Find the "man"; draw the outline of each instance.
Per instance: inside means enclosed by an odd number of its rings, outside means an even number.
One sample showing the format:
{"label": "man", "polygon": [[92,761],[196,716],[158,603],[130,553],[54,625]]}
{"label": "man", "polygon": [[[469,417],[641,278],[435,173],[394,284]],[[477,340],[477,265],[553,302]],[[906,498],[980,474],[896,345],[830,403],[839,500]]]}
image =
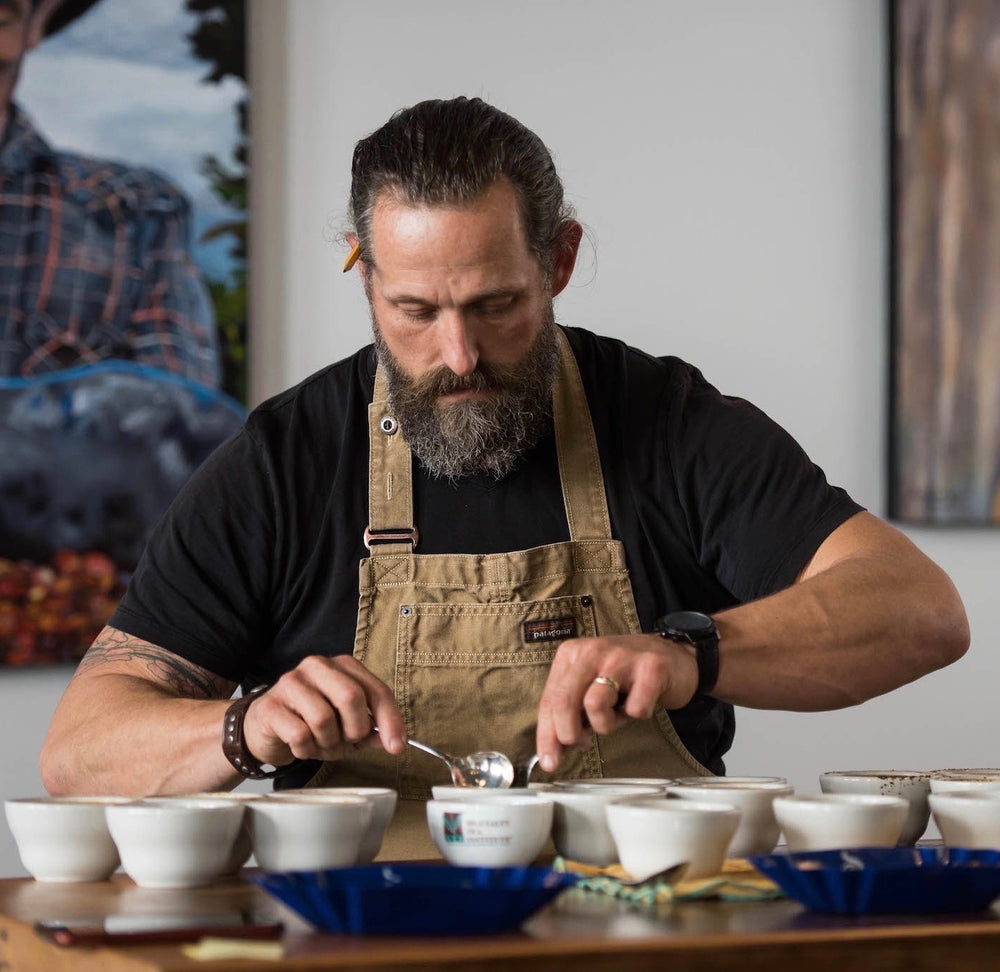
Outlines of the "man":
{"label": "man", "polygon": [[[828,709],[862,701],[948,663],[966,651],[969,636],[962,604],[947,577],[899,534],[835,489],[784,432],[747,403],[723,397],[683,361],[650,357],[617,341],[555,326],[552,302],[570,280],[581,235],[545,146],[516,120],[474,98],[404,109],[355,148],[351,202],[357,265],[371,308],[376,343],[260,407],[239,435],[214,455],[181,494],[150,543],[121,607],[89,652],[57,710],[41,759],[49,791],[150,793],[229,787],[273,764],[279,784],[387,783],[400,790],[397,835],[383,850],[388,857],[429,853],[421,802],[443,767],[404,745],[408,735],[454,753],[494,747],[523,762],[537,750],[543,770],[565,776],[718,774],[733,734],[733,704],[790,709]],[[271,687],[229,702],[236,684]]]}
{"label": "man", "polygon": [[176,187],[152,171],[51,149],[12,99],[23,58],[37,44],[87,10],[96,0],[0,0],[0,376],[30,377],[111,358],[133,360],[218,388],[220,381],[220,360],[212,306],[189,256],[189,206]]}

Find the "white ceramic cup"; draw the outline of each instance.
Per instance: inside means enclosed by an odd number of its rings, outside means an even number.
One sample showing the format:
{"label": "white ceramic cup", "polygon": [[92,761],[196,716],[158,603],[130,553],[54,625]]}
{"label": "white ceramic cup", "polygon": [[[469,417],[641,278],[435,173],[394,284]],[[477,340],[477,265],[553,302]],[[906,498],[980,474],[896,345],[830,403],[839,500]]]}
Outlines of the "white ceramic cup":
{"label": "white ceramic cup", "polygon": [[948,846],[975,849],[1000,849],[1000,791],[979,789],[959,792],[932,793],[929,797],[930,807],[944,843]]}
{"label": "white ceramic cup", "polygon": [[680,777],[673,780],[671,785],[680,786],[692,785],[699,786],[708,783],[717,786],[744,786],[748,785],[763,786],[783,786],[788,784],[788,780],[784,777],[770,776],[693,776],[691,777]]}
{"label": "white ceramic cup", "polygon": [[553,816],[553,803],[546,794],[501,796],[491,799],[469,799],[429,800],[426,806],[427,820],[432,839],[444,858],[453,865],[489,867],[527,866],[538,856],[550,834]]}
{"label": "white ceramic cup", "polygon": [[450,785],[432,785],[432,792],[433,800],[481,800],[502,799],[509,796],[535,796],[542,792],[542,787],[523,788],[519,787],[504,788],[488,787],[462,787]]}
{"label": "white ceramic cup", "polygon": [[930,774],[926,772],[891,770],[858,770],[854,771],[828,771],[821,774],[819,780],[822,792],[836,794],[848,793],[899,796],[909,803],[909,809],[899,840],[901,846],[912,846],[923,834],[926,829],[930,812],[928,801],[930,790]]}
{"label": "white ceramic cup", "polygon": [[936,770],[930,774],[930,793],[949,793],[979,790],[1000,789],[1000,769],[992,768],[967,768],[957,769]]}
{"label": "white ceramic cup", "polygon": [[698,802],[734,806],[742,812],[735,835],[728,850],[729,856],[738,857],[770,853],[778,842],[780,830],[772,808],[775,797],[791,795],[794,791],[792,785],[769,782],[717,782],[709,777],[700,782],[667,787],[668,796]]}
{"label": "white ceramic cup", "polygon": [[775,798],[773,805],[776,818],[784,834],[789,850],[794,852],[849,848],[896,846],[909,810],[909,804],[902,797],[858,794],[823,794],[819,795],[794,795]]}
{"label": "white ceramic cup", "polygon": [[45,797],[12,799],[5,801],[5,812],[9,827],[14,837],[23,866],[37,881],[58,882],[100,881],[107,878],[119,865],[119,854],[107,826],[104,809],[110,804],[131,802],[128,798],[96,797]]}
{"label": "white ceramic cup", "polygon": [[263,869],[277,871],[316,870],[355,865],[374,812],[374,800],[369,797],[346,795],[335,797],[301,795],[294,798],[260,800],[249,805],[254,853],[258,863]]}
{"label": "white ceramic cup", "polygon": [[[248,861],[252,854],[252,842],[249,826],[249,814],[245,813],[227,863],[222,875],[236,875]],[[225,791],[202,791],[171,797],[160,797],[156,799],[194,799],[227,800],[244,804],[266,798],[266,794],[253,792]]]}
{"label": "white ceramic cup", "polygon": [[572,780],[563,780],[553,781],[550,785],[563,789],[585,789],[593,787],[612,786],[632,786],[655,787],[665,793],[667,787],[673,784],[674,780],[669,778],[637,777],[606,777],[602,778],[591,778]]}
{"label": "white ceramic cup", "polygon": [[683,876],[686,880],[720,873],[730,845],[739,825],[742,811],[730,805],[683,799],[627,799],[606,805],[607,820],[622,866],[635,879],[640,880],[665,868],[687,861],[690,865]]}
{"label": "white ceramic cup", "polygon": [[137,885],[148,888],[192,887],[207,884],[226,873],[231,864],[234,848],[245,814],[244,802],[227,799],[167,797],[147,799],[124,804],[107,806],[105,810],[109,829],[121,856],[122,867]]}
{"label": "white ceramic cup", "polygon": [[618,862],[618,852],[609,828],[605,810],[608,803],[633,797],[651,796],[665,799],[663,788],[657,785],[621,785],[586,786],[575,788],[571,786],[553,786],[540,792],[555,803],[551,833],[557,852],[567,859],[596,866],[606,866]]}
{"label": "white ceramic cup", "polygon": [[379,853],[385,833],[392,819],[397,803],[398,796],[395,790],[385,787],[363,787],[352,787],[308,788],[291,790],[276,791],[267,795],[267,799],[295,799],[302,796],[313,798],[329,798],[335,801],[342,796],[358,796],[371,799],[373,803],[371,819],[360,846],[357,859],[358,865],[371,863]]}

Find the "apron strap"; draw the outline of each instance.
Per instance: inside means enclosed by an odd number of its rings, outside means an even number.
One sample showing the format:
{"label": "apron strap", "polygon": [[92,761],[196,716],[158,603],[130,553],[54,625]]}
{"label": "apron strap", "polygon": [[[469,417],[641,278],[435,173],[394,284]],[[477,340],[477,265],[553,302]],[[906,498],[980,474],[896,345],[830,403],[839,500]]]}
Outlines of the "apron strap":
{"label": "apron strap", "polygon": [[387,403],[387,388],[382,367],[376,369],[374,397],[368,408],[369,432],[369,522],[363,537],[367,549],[388,554],[406,554],[416,549],[419,537],[414,523],[411,452]]}
{"label": "apron strap", "polygon": [[[577,363],[563,329],[556,327],[561,360],[553,388],[553,409],[557,453],[564,503],[571,540],[612,540],[607,502],[598,448],[585,392]],[[387,404],[387,389],[383,368],[376,370],[374,399],[369,406],[369,525],[365,532],[365,546],[389,554],[409,553],[416,549],[419,536],[413,519],[412,455]]]}
{"label": "apron strap", "polygon": [[568,340],[562,328],[556,327],[561,354],[561,365],[553,388],[553,405],[556,445],[564,502],[571,540],[612,540],[611,529],[600,459],[589,408],[578,366]]}

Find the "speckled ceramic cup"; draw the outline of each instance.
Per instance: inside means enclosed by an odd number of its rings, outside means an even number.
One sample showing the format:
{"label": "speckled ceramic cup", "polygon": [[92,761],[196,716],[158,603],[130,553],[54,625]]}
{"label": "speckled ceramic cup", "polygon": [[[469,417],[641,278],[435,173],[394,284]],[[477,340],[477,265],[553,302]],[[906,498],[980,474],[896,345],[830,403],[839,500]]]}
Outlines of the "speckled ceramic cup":
{"label": "speckled ceramic cup", "polygon": [[986,789],[1000,789],[1000,768],[962,768],[954,769],[935,770],[930,775],[930,793],[950,793]]}

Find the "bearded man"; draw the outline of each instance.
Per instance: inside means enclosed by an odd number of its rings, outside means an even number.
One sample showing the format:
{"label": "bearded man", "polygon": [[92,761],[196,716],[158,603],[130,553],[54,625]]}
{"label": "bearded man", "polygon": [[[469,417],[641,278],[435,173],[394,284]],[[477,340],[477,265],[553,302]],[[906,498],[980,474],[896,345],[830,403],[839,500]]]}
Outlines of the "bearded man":
{"label": "bearded man", "polygon": [[178,498],[150,542],[120,608],[83,661],[57,710],[43,752],[43,775],[50,792],[172,793],[233,787],[245,777],[274,777],[277,785],[391,785],[402,799],[382,855],[393,858],[434,854],[421,813],[432,783],[448,780],[443,765],[404,745],[408,736],[453,753],[496,748],[523,764],[537,751],[543,772],[568,777],[719,774],[734,731],[733,704],[802,710],[848,706],[898,686],[959,658],[970,639],[962,603],[947,577],[906,539],[835,488],[784,431],[746,402],[722,396],[690,365],[555,323],[552,302],[571,279],[581,234],[545,145],[518,121],[477,99],[425,102],[398,113],[355,148],[351,202],[358,271],[370,303],[375,343],[257,408],[239,434],[207,461]]}

